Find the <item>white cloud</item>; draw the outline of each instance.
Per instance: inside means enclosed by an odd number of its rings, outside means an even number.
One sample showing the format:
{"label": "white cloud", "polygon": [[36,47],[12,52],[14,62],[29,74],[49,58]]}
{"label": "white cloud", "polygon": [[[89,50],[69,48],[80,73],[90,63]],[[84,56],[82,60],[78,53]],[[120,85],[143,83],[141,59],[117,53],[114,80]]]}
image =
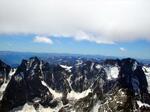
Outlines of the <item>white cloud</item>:
{"label": "white cloud", "polygon": [[33,40],[35,42],[39,43],[43,43],[52,44],[53,43],[51,39],[47,37],[40,36],[36,36]]}
{"label": "white cloud", "polygon": [[127,51],[125,48],[121,47],[120,46],[120,51],[124,52]]}
{"label": "white cloud", "polygon": [[76,40],[85,40],[94,42],[99,43],[106,43],[110,44],[123,41],[130,41],[139,39],[150,40],[150,0],[0,0],[0,34],[4,34],[21,33],[29,34],[34,33],[40,35],[45,35],[49,36],[54,35],[59,35],[65,37],[70,37]]}

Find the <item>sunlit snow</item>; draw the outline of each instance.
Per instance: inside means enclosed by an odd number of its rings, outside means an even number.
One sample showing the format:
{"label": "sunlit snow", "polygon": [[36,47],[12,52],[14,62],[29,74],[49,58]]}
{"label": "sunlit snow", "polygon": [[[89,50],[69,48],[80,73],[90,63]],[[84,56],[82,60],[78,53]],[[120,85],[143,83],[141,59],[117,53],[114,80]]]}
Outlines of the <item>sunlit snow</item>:
{"label": "sunlit snow", "polygon": [[67,71],[71,72],[71,70],[72,66],[63,65],[59,65]]}
{"label": "sunlit snow", "polygon": [[49,91],[53,94],[54,98],[61,98],[62,97],[62,93],[57,92],[49,87],[44,81],[41,81],[42,84],[49,89]]}
{"label": "sunlit snow", "polygon": [[10,80],[12,75],[14,75],[14,74],[16,71],[16,69],[11,69],[9,75],[9,77],[10,79],[6,81],[5,77],[4,79],[5,79],[3,84],[1,85],[0,90],[0,100],[2,100],[3,96],[3,94]]}
{"label": "sunlit snow", "polygon": [[103,67],[99,64],[97,64],[96,67],[98,69],[102,68]]}
{"label": "sunlit snow", "polygon": [[147,87],[149,94],[150,92],[150,67],[143,66],[143,68],[142,68],[146,76],[146,77],[148,84],[148,89]]}
{"label": "sunlit snow", "polygon": [[[34,105],[28,105],[30,104],[26,103],[21,110],[15,110],[12,112],[37,112],[33,106]],[[16,109],[17,109],[17,108],[16,107]]]}
{"label": "sunlit snow", "polygon": [[119,70],[120,69],[116,66],[112,67],[105,68],[105,70],[107,73],[107,79],[110,80],[118,78]]}
{"label": "sunlit snow", "polygon": [[78,92],[73,91],[73,89],[69,94],[68,92],[67,99],[74,99],[78,100],[78,99],[86,97],[91,91],[91,89],[88,89],[80,93]]}
{"label": "sunlit snow", "polygon": [[145,107],[150,107],[150,105],[145,103],[140,102],[142,101],[137,101],[138,106],[140,107],[144,106]]}
{"label": "sunlit snow", "polygon": [[94,106],[91,112],[98,112],[101,102],[99,100]]}

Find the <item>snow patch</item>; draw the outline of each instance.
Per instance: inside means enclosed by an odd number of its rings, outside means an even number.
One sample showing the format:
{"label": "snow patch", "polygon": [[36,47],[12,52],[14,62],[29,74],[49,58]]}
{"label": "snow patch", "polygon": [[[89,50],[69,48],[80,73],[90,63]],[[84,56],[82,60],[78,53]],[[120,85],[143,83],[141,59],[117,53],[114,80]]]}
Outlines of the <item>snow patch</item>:
{"label": "snow patch", "polygon": [[148,89],[147,87],[149,94],[150,92],[150,67],[143,66],[142,68],[146,76],[146,77],[148,84]]}
{"label": "snow patch", "polygon": [[42,100],[40,98],[36,97],[32,100],[32,101],[36,103],[40,102]]}
{"label": "snow patch", "polygon": [[132,69],[134,72],[136,70],[138,63],[136,62],[134,62]]}
{"label": "snow patch", "polygon": [[76,92],[72,90],[69,94],[68,92],[67,99],[72,99],[76,100],[86,97],[91,91],[91,89],[88,89],[84,91],[80,93],[81,92]]}
{"label": "snow patch", "polygon": [[42,78],[44,78],[44,74],[42,68],[42,64],[43,66],[42,61],[40,61],[40,65],[39,65],[42,76]]}
{"label": "snow patch", "polygon": [[3,96],[3,94],[9,82],[8,80],[7,82],[5,82],[1,85],[0,90],[0,100],[2,100]]}
{"label": "snow patch", "polygon": [[94,106],[91,112],[100,112],[98,111],[101,103],[99,100]]}
{"label": "snow patch", "polygon": [[137,101],[138,106],[140,107],[145,106],[146,107],[150,107],[150,105],[145,103],[140,102],[142,101]]}
{"label": "snow patch", "polygon": [[95,66],[97,69],[101,69],[103,67],[99,64],[98,64]]}
{"label": "snow patch", "polygon": [[94,63],[92,62],[90,69],[91,72],[93,69]]}
{"label": "snow patch", "polygon": [[105,70],[107,74],[107,79],[110,80],[118,78],[119,72],[119,68],[116,66],[112,67],[105,68]]}
{"label": "snow patch", "polygon": [[150,75],[150,67],[143,66],[142,68],[144,72],[146,75]]}
{"label": "snow patch", "polygon": [[9,75],[10,79],[12,75],[14,75],[17,69],[11,69]]}
{"label": "snow patch", "polygon": [[71,83],[71,79],[72,75],[70,75],[68,79],[67,77],[67,80],[71,89],[72,89]]}
{"label": "snow patch", "polygon": [[41,81],[42,85],[43,85],[48,88],[51,93],[53,94],[54,98],[61,98],[62,97],[62,93],[57,92],[49,87],[45,82],[46,81]]}
{"label": "snow patch", "polygon": [[62,102],[60,102],[57,107],[53,108],[47,107],[49,108],[44,108],[44,107],[40,105],[38,111],[39,112],[58,112],[63,106]]}
{"label": "snow patch", "polygon": [[71,72],[71,70],[72,66],[63,65],[59,65],[67,71]]}
{"label": "snow patch", "polygon": [[27,102],[23,107],[22,110],[17,110],[17,108],[13,109],[12,112],[36,112],[35,107],[34,109],[33,105],[29,105]]}
{"label": "snow patch", "polygon": [[16,71],[16,69],[12,70],[14,69],[11,69],[9,75],[9,77],[10,79],[6,81],[5,79],[4,82],[1,86],[0,89],[0,100],[2,100],[3,96],[3,94],[12,76],[12,74],[13,76]]}

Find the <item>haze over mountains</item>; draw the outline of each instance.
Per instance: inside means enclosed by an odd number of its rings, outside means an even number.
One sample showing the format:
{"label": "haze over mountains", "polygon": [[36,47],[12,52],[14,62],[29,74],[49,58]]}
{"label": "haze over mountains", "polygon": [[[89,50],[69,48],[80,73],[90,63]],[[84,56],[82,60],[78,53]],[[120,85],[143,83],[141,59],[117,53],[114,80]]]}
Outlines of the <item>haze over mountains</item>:
{"label": "haze over mountains", "polygon": [[[6,63],[12,66],[12,67],[16,67],[17,66],[21,63],[22,59],[27,59],[34,56],[37,56],[44,60],[50,59],[49,60],[51,59],[49,58],[57,58],[57,59],[61,58],[70,57],[68,56],[76,58],[80,57],[90,59],[104,60],[105,59],[121,59],[125,57],[110,56],[98,55],[89,55],[77,54],[61,53],[43,53],[27,52],[23,52],[7,51],[0,51],[0,59],[4,61]],[[139,61],[146,64],[150,63],[150,59],[136,59]]]}
{"label": "haze over mountains", "polygon": [[94,58],[97,59],[101,60],[103,59],[110,58],[114,59],[112,58],[117,58],[112,56],[94,55],[87,55],[77,54],[61,53],[43,53],[27,52],[17,52],[13,51],[15,52],[11,51],[0,51],[0,59],[13,66],[17,66],[18,65],[21,63],[22,59],[27,59],[34,56],[37,56],[44,60],[52,58],[58,58],[56,59],[60,58],[69,57],[73,57],[75,58],[80,57],[84,58],[84,57],[88,59],[88,58],[91,59],[93,58],[94,60]]}

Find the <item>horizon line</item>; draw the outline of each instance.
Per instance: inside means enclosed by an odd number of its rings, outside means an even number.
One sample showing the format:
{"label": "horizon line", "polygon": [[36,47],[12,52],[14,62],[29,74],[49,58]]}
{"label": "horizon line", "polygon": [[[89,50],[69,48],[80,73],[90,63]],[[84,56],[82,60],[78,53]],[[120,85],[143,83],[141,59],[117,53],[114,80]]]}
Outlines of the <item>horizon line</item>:
{"label": "horizon line", "polygon": [[107,57],[116,58],[117,60],[117,58],[121,59],[126,58],[132,58],[142,60],[150,60],[149,58],[139,58],[133,57],[119,56],[111,56],[99,54],[87,54],[73,53],[67,53],[53,52],[41,52],[27,51],[16,51],[6,50],[2,51],[4,50],[0,50],[0,52],[8,52],[21,53],[28,53],[41,54],[53,54],[66,55],[73,55],[86,56],[100,56]]}

